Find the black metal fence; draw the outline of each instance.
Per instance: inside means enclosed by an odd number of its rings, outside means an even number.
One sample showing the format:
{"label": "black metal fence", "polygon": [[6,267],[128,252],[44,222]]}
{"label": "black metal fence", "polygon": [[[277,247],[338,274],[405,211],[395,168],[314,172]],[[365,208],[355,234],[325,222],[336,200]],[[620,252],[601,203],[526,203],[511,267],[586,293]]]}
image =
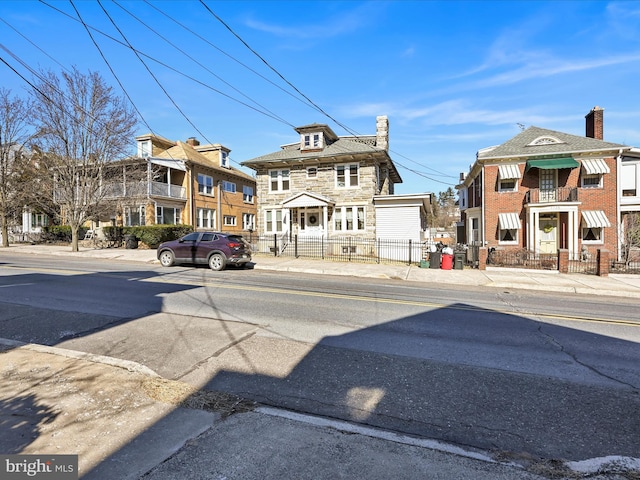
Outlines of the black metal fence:
{"label": "black metal fence", "polygon": [[355,237],[334,237],[330,238],[322,237],[278,235],[267,235],[255,237],[244,237],[251,245],[253,252],[299,258],[312,258],[348,262],[418,264],[427,257],[431,243],[408,240],[386,239],[371,239]]}
{"label": "black metal fence", "polygon": [[508,249],[502,250],[494,249],[490,249],[487,260],[487,266],[493,266],[545,270],[558,270],[558,254],[537,254],[525,249]]}

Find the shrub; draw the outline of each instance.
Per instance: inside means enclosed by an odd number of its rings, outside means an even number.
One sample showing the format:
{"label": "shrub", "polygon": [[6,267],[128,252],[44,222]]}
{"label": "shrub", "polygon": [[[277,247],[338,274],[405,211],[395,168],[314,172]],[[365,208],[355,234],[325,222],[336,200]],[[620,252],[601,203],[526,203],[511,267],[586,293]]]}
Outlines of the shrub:
{"label": "shrub", "polygon": [[138,240],[151,248],[156,248],[160,243],[176,239],[194,231],[193,227],[188,225],[150,225],[146,226],[116,227],[111,228],[121,228],[121,236],[128,235],[134,235]]}

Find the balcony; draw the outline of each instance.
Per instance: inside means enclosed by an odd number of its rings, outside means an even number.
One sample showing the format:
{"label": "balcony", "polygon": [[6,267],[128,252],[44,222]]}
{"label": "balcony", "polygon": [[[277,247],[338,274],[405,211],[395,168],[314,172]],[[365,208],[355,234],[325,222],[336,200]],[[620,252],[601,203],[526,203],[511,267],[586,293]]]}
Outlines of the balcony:
{"label": "balcony", "polygon": [[157,182],[152,182],[151,187],[151,196],[161,196],[174,198],[181,199],[186,199],[186,189],[180,185],[176,185],[172,184]]}
{"label": "balcony", "polygon": [[552,189],[532,189],[527,192],[525,196],[525,204],[533,203],[536,204],[553,203],[576,202],[578,201],[578,188],[574,187],[559,187]]}

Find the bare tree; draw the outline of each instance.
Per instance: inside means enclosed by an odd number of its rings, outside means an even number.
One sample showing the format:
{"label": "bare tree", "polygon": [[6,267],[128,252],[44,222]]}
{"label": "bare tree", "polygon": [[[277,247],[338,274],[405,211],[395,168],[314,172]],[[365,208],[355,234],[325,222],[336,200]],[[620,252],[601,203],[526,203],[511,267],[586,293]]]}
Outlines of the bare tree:
{"label": "bare tree", "polygon": [[630,263],[640,261],[640,213],[627,213],[622,220],[622,247],[623,257],[622,259],[627,267],[628,267]]}
{"label": "bare tree", "polygon": [[35,82],[36,87],[33,91],[35,120],[39,128],[36,140],[54,178],[54,202],[60,206],[63,223],[71,226],[72,238],[72,251],[78,251],[78,230],[84,223],[102,209],[109,190],[102,187],[104,167],[114,160],[123,157],[128,143],[133,136],[136,119],[132,109],[123,98],[117,96],[96,72],[82,73],[75,68],[70,73],[63,72],[61,78],[52,72],[43,72]]}
{"label": "bare tree", "polygon": [[29,138],[29,106],[27,101],[11,95],[10,91],[0,87],[0,215],[2,247],[9,247],[9,225],[12,219],[18,218],[24,205],[24,192],[22,179],[25,162],[24,148]]}

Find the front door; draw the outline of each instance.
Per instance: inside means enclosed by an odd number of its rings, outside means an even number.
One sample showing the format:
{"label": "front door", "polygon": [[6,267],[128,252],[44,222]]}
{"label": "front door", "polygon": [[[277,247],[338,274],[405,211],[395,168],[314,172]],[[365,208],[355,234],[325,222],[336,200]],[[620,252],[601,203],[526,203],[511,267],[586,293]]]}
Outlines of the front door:
{"label": "front door", "polygon": [[540,216],[539,223],[539,236],[540,240],[539,247],[539,252],[543,254],[553,254],[557,253],[558,247],[558,237],[557,233],[558,229],[558,220],[557,215],[546,216]]}
{"label": "front door", "polygon": [[317,208],[307,208],[300,211],[300,233],[314,235],[322,235],[324,230],[322,210]]}

